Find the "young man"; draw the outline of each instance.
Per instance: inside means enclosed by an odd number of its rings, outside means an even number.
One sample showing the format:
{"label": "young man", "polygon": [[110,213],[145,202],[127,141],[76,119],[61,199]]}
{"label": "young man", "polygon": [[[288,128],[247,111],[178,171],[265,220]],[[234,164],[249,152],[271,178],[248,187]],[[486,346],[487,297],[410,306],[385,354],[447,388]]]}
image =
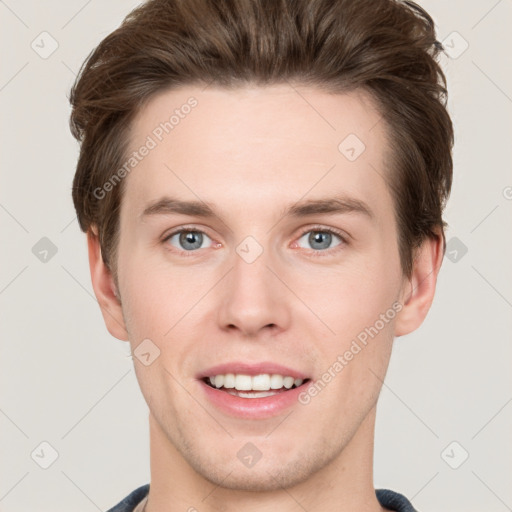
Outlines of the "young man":
{"label": "young man", "polygon": [[446,108],[445,78],[435,58],[440,50],[430,16],[414,3],[389,0],[209,0],[151,0],[137,9],[90,54],[72,90],[72,130],[82,146],[72,192],[81,228],[87,234],[92,284],[110,334],[130,343],[138,382],[149,408],[151,482],[135,490],[111,512],[232,511],[414,511],[412,504],[401,493],[373,489],[373,446],[376,405],[395,339],[418,329],[430,309],[444,252],[443,208],[451,188],[453,131]]}

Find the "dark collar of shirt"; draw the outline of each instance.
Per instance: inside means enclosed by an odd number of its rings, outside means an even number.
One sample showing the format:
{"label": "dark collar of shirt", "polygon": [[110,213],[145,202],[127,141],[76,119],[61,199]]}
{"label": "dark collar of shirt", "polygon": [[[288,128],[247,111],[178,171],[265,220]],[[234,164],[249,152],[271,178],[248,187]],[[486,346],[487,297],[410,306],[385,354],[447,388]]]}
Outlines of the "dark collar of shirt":
{"label": "dark collar of shirt", "polygon": [[[417,512],[407,498],[401,494],[387,489],[376,489],[376,496],[381,506],[395,512]],[[131,492],[131,493],[115,506],[106,512],[133,512],[134,508],[148,495],[150,484],[146,484]]]}

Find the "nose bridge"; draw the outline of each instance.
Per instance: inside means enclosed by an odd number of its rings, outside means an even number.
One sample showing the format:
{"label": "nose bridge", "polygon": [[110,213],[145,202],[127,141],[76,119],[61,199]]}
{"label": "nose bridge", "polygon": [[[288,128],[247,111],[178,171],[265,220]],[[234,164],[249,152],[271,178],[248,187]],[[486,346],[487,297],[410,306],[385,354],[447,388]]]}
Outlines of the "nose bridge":
{"label": "nose bridge", "polygon": [[277,327],[284,328],[288,320],[288,314],[282,284],[268,267],[272,268],[278,265],[271,251],[262,239],[261,242],[254,237],[249,235],[236,246],[232,260],[232,267],[223,286],[222,296],[222,304],[219,314],[219,320],[222,326],[236,327],[245,334],[255,334],[262,328],[270,325]]}

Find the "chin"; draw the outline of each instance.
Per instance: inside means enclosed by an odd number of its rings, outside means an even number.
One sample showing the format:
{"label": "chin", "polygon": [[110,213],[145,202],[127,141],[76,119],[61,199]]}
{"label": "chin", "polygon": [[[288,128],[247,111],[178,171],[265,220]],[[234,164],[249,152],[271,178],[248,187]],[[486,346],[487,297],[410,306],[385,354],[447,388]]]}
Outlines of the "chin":
{"label": "chin", "polygon": [[294,462],[284,466],[281,464],[269,464],[263,465],[260,460],[256,467],[249,468],[241,468],[240,465],[227,469],[225,473],[220,474],[219,470],[211,471],[211,468],[198,468],[204,478],[216,486],[235,491],[268,492],[281,490],[284,488],[291,488],[307,480],[314,470],[299,466]]}
{"label": "chin", "polygon": [[236,491],[268,492],[281,490],[285,488],[291,488],[310,479],[312,475],[329,464],[335,455],[335,450],[325,451],[325,446],[318,446],[315,451],[310,444],[310,453],[305,453],[304,446],[302,450],[295,447],[293,453],[282,454],[268,453],[264,450],[260,459],[251,467],[247,467],[237,458],[226,460],[225,454],[209,451],[208,456],[204,457],[197,453],[189,451],[187,455],[187,460],[190,466],[200,475],[215,486]]}

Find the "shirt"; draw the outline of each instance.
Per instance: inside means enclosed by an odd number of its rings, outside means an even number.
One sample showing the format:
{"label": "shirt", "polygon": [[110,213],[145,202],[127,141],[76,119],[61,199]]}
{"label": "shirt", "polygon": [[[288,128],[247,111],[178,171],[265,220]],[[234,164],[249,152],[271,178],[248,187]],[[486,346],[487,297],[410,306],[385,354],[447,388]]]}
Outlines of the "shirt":
{"label": "shirt", "polygon": [[[406,497],[394,491],[386,489],[376,489],[376,496],[381,506],[396,512],[417,512]],[[150,484],[146,484],[133,491],[119,503],[106,512],[141,512],[146,502],[149,491]]]}

